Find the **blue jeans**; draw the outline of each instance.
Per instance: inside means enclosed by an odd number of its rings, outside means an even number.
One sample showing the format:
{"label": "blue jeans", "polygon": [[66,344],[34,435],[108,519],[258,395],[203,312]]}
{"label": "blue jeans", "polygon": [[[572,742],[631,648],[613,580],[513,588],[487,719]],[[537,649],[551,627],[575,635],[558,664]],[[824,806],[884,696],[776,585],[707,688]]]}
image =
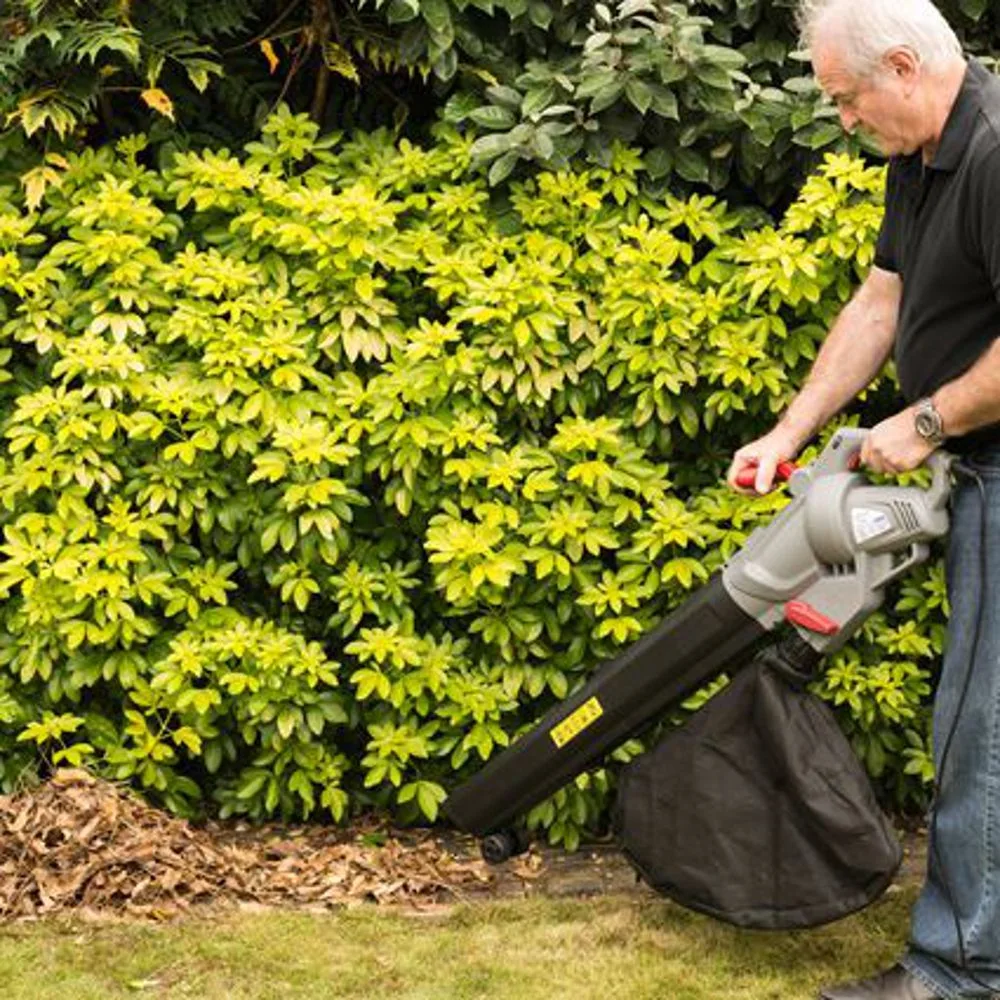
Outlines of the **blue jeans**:
{"label": "blue jeans", "polygon": [[[913,908],[909,949],[901,962],[942,998],[990,996],[990,988],[1000,994],[1000,448],[965,460],[980,475],[985,491],[985,508],[976,482],[960,474],[952,495],[951,528],[948,541],[947,576],[951,612],[946,649],[933,713],[934,753],[940,781],[936,820],[932,823],[926,882]],[[975,663],[971,663],[981,601],[983,606]],[[959,923],[966,964],[963,969],[956,918]],[[957,722],[956,715],[968,676],[968,687]],[[943,770],[941,757],[951,732],[951,740]],[[984,549],[981,543],[981,518],[986,517]]]}

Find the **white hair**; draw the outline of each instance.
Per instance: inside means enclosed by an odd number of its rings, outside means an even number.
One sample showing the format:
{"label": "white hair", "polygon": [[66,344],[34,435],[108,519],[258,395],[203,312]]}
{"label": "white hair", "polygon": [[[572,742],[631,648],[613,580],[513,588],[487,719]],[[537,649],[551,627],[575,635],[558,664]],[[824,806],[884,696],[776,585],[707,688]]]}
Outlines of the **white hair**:
{"label": "white hair", "polygon": [[832,38],[840,43],[846,66],[853,75],[863,78],[872,76],[888,51],[902,46],[911,50],[925,70],[934,72],[956,58],[962,58],[962,47],[954,31],[931,0],[800,0],[797,20],[803,44],[810,51],[820,39]]}

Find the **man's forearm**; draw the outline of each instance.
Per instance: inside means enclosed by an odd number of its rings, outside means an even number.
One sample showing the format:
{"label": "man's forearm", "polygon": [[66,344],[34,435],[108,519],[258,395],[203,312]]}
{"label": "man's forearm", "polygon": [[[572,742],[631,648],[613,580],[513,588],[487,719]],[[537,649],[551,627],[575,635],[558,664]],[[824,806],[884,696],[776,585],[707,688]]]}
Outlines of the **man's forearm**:
{"label": "man's forearm", "polygon": [[946,434],[951,437],[962,435],[981,427],[1000,421],[1000,340],[996,340],[966,373],[943,386],[934,393],[934,402],[941,416]]}
{"label": "man's forearm", "polygon": [[806,383],[792,402],[778,426],[795,438],[797,446],[801,447],[832,417],[869,384],[882,368],[892,349],[898,312],[898,297],[888,294],[886,288],[866,282],[840,314],[823,343]]}

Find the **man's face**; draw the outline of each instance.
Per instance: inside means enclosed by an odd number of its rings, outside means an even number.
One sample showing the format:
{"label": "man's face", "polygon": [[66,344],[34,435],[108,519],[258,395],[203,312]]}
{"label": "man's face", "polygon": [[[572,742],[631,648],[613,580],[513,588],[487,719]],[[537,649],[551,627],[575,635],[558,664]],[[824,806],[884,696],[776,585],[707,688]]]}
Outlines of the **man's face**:
{"label": "man's face", "polygon": [[914,108],[909,96],[911,90],[905,70],[902,74],[889,58],[868,77],[860,78],[849,73],[836,44],[815,45],[812,59],[814,72],[821,87],[836,106],[844,129],[850,133],[859,128],[873,139],[887,156],[914,153],[921,145],[914,125]]}

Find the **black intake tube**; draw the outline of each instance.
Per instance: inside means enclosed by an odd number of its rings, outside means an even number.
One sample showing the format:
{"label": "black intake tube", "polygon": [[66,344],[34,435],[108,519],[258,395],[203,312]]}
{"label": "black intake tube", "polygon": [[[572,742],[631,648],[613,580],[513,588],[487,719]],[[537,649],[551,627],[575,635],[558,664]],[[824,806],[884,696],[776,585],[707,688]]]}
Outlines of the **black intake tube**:
{"label": "black intake tube", "polygon": [[721,573],[717,575],[655,628],[611,662],[601,667],[583,688],[548,712],[535,728],[488,762],[483,769],[454,791],[444,803],[444,812],[458,828],[481,837],[505,827],[581,772],[599,763],[601,759],[663,712],[676,705],[734,663],[743,659],[767,630],[733,601],[723,586]]}

